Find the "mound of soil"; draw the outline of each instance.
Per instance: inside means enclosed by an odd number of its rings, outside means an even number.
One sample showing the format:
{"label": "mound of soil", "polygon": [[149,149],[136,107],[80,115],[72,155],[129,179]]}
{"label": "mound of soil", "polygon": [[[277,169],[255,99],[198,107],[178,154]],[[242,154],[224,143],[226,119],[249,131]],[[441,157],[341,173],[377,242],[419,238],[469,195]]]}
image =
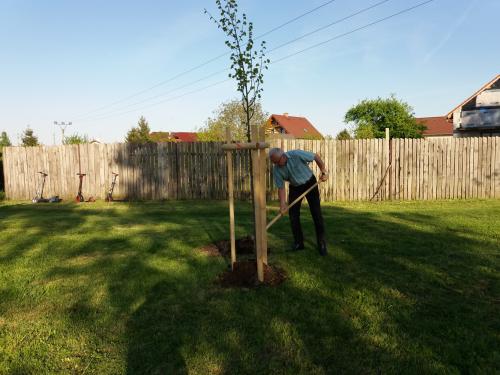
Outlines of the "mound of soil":
{"label": "mound of soil", "polygon": [[[236,254],[253,254],[254,250],[254,240],[250,235],[245,237],[241,238],[235,240]],[[221,255],[229,257],[231,249],[230,244],[230,240],[222,240],[215,243],[215,245],[218,249]]]}
{"label": "mound of soil", "polygon": [[243,261],[234,263],[234,270],[229,270],[221,274],[218,279],[218,283],[223,287],[245,287],[250,288],[262,285],[275,286],[280,284],[287,278],[284,270],[274,266],[264,265],[264,280],[263,284],[258,282],[256,261]]}

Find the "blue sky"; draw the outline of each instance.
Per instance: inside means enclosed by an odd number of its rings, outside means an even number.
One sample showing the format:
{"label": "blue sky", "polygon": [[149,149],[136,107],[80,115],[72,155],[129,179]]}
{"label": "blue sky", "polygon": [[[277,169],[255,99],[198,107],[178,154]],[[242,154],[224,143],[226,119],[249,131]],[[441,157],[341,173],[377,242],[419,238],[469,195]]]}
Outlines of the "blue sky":
{"label": "blue sky", "polygon": [[[209,20],[203,9],[215,10],[215,1],[42,1],[0,0],[0,131],[6,130],[14,143],[28,124],[45,144],[60,142],[60,134],[53,121],[73,121],[69,134],[77,132],[105,142],[120,142],[142,114],[153,130],[176,131],[193,131],[200,127],[222,102],[238,97],[234,83],[230,81],[196,93],[174,98],[225,79],[225,73],[175,91],[180,87],[229,66],[228,57],[222,58],[177,79],[112,106],[108,105],[168,79],[226,51],[223,34]],[[305,116],[324,134],[335,134],[345,127],[343,116],[350,107],[365,98],[386,97],[392,93],[413,106],[417,116],[443,115],[500,72],[497,23],[500,6],[499,0],[435,0],[410,12],[272,65],[264,78],[263,108],[269,112]],[[254,23],[256,34],[261,34],[321,4],[327,0],[240,0],[240,7]],[[323,8],[265,37],[269,48],[273,47],[376,3],[381,0],[337,0]],[[373,9],[268,55],[274,60],[369,23],[416,4],[424,0],[391,0]]]}

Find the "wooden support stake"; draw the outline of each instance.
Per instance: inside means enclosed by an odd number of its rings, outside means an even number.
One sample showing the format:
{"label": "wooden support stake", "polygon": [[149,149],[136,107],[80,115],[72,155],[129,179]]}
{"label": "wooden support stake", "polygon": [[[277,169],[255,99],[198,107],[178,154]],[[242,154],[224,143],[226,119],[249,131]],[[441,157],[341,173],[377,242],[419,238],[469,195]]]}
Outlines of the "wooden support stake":
{"label": "wooden support stake", "polygon": [[[262,188],[260,170],[260,157],[258,149],[252,149],[252,168],[254,188],[254,207],[255,229],[255,238],[257,269],[257,273],[259,282],[264,282],[264,276],[262,240],[263,231],[262,230],[262,223],[260,211],[261,209],[261,200]],[[252,125],[251,132],[254,143],[258,144],[258,128]]]}
{"label": "wooden support stake", "polygon": [[231,150],[240,150],[249,149],[253,150],[258,149],[265,149],[270,147],[269,143],[256,141],[252,141],[254,142],[244,143],[231,143],[222,145],[222,149],[226,151]]}
{"label": "wooden support stake", "polygon": [[[234,265],[236,262],[235,236],[235,231],[234,208],[234,196],[233,173],[233,156],[231,150],[226,151],[228,172],[227,176],[228,190],[229,208],[230,224],[230,235],[231,257],[231,265],[233,271]],[[231,136],[229,126],[226,129],[226,139],[228,143],[231,142]]]}
{"label": "wooden support stake", "polygon": [[[266,211],[266,195],[267,191],[266,184],[267,160],[266,149],[259,149],[260,164],[260,168],[259,172],[261,181],[260,182],[262,188],[260,198],[261,200],[260,205],[261,227],[261,236],[262,260],[263,264],[268,265],[268,256],[267,252],[268,248],[267,243],[267,233],[266,224],[267,220]],[[265,141],[265,127],[261,126],[259,129],[260,141]]]}

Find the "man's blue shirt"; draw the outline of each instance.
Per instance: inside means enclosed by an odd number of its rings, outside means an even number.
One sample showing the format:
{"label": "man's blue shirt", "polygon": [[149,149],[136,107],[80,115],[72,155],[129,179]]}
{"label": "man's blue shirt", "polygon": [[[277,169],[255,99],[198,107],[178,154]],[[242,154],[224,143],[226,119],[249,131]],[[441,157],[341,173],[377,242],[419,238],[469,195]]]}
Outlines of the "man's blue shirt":
{"label": "man's blue shirt", "polygon": [[273,170],[273,174],[275,185],[279,188],[284,188],[284,181],[289,181],[291,185],[296,186],[304,184],[312,177],[313,173],[307,164],[314,161],[315,153],[301,150],[292,150],[285,153],[288,162],[283,166],[274,165]]}

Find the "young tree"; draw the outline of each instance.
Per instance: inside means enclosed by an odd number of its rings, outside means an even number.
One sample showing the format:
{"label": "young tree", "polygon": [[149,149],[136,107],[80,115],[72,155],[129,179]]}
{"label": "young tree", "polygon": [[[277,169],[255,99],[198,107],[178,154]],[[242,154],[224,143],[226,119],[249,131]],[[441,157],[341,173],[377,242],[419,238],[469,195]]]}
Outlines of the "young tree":
{"label": "young tree", "polygon": [[347,129],[344,129],[338,133],[336,137],[337,140],[348,140],[352,139],[352,137],[348,131]]}
{"label": "young tree", "polygon": [[125,141],[129,143],[133,143],[142,144],[151,143],[152,141],[150,135],[150,130],[149,125],[145,118],[141,116],[138,122],[138,127],[132,127],[130,131],[127,134]]}
{"label": "young tree", "polygon": [[265,58],[265,41],[262,41],[258,50],[255,50],[253,35],[253,23],[248,21],[245,13],[243,13],[240,19],[238,11],[238,5],[236,0],[215,0],[220,16],[217,20],[205,9],[211,20],[224,32],[227,37],[225,43],[231,52],[230,59],[231,63],[229,77],[235,79],[237,83],[237,88],[241,95],[241,102],[245,115],[246,136],[248,141],[251,141],[251,127],[252,120],[257,111],[257,106],[263,90],[263,71],[268,68],[270,60]]}
{"label": "young tree", "polygon": [[89,143],[89,140],[87,135],[80,135],[76,133],[74,135],[68,136],[64,138],[63,143],[65,145],[82,144]]}
{"label": "young tree", "polygon": [[34,134],[33,130],[31,128],[27,127],[24,131],[21,137],[22,146],[28,147],[33,146],[37,146],[39,145],[38,138]]}
{"label": "young tree", "polygon": [[[255,115],[258,101],[260,101],[263,88],[263,71],[268,68],[270,60],[265,58],[265,41],[262,41],[258,50],[255,50],[253,35],[253,23],[248,21],[245,13],[239,18],[237,0],[215,0],[219,13],[220,18],[216,19],[205,9],[205,13],[209,14],[210,19],[224,32],[227,37],[225,44],[230,50],[230,59],[231,63],[229,77],[235,79],[237,83],[237,88],[241,95],[241,102],[245,115],[245,122],[247,142],[251,142],[251,122]],[[253,194],[253,175],[250,173],[250,180],[252,205],[255,205]],[[250,171],[253,167],[251,159],[250,160]]]}
{"label": "young tree", "polygon": [[[233,100],[222,103],[216,111],[214,111],[214,117],[207,118],[205,125],[197,130],[198,132],[198,140],[203,141],[224,141],[226,137],[226,128],[229,127],[231,131],[232,139],[240,141],[245,140],[247,136],[246,113],[239,100]],[[264,125],[268,117],[268,114],[262,110],[261,104],[258,101],[255,106],[254,114],[251,120],[251,126],[260,126]]]}
{"label": "young tree", "polygon": [[353,130],[356,138],[385,138],[385,128],[389,128],[391,137],[394,138],[422,138],[422,133],[426,128],[424,125],[417,123],[413,113],[413,108],[408,104],[399,100],[393,95],[386,99],[378,98],[374,100],[365,99],[358,104],[349,109],[345,116],[345,122],[353,124]]}

